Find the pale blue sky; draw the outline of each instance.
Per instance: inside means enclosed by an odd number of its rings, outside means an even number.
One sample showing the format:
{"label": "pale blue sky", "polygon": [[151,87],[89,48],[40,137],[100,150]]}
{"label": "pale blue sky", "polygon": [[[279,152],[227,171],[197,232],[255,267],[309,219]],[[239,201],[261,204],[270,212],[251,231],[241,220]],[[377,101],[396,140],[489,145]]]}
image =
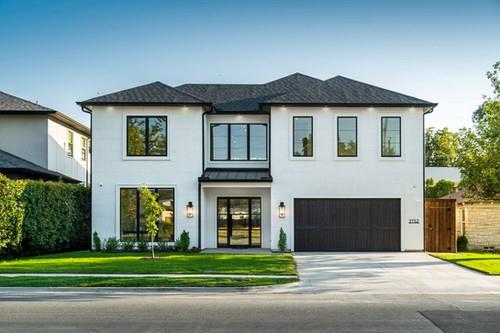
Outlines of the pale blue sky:
{"label": "pale blue sky", "polygon": [[324,79],[338,74],[439,103],[434,113],[427,118],[427,125],[455,129],[470,125],[471,113],[482,100],[482,95],[492,93],[485,73],[495,61],[500,60],[500,0],[466,1],[253,1],[158,1],[94,0],[50,1],[0,0],[0,90],[31,100],[66,113],[87,124],[89,118],[75,105],[75,101],[157,80],[173,86],[187,82],[260,83],[298,72]]}

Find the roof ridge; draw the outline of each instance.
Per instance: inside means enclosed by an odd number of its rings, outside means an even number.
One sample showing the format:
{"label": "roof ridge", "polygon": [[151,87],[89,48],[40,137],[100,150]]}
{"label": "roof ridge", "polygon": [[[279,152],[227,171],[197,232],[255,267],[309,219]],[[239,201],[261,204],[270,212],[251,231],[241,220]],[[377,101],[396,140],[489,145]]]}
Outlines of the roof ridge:
{"label": "roof ridge", "polygon": [[200,98],[188,93],[181,90],[178,90],[176,87],[170,86],[160,81],[156,81],[152,83],[158,83],[164,86],[174,90],[181,94],[183,94],[190,97],[195,99],[203,103],[210,103],[206,101],[201,99]]}

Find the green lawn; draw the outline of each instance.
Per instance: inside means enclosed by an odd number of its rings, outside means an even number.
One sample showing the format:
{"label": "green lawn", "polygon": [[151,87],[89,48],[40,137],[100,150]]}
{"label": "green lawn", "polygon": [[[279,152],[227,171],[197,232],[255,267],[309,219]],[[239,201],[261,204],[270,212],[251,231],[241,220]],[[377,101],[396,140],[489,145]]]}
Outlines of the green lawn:
{"label": "green lawn", "polygon": [[275,279],[261,278],[245,278],[241,279],[227,278],[161,278],[157,277],[137,278],[118,278],[96,277],[0,277],[0,287],[247,287],[272,285],[290,283],[298,281],[298,278],[279,278]]}
{"label": "green lawn", "polygon": [[191,274],[248,274],[271,275],[296,275],[296,268],[292,254],[206,254],[160,253],[161,260],[144,260],[150,253],[106,253],[82,251],[40,256],[0,262],[0,273],[82,273],[151,274],[166,274],[170,273]]}
{"label": "green lawn", "polygon": [[458,253],[436,253],[432,254],[432,256],[475,270],[491,275],[500,275],[500,253],[486,253],[464,252]]}

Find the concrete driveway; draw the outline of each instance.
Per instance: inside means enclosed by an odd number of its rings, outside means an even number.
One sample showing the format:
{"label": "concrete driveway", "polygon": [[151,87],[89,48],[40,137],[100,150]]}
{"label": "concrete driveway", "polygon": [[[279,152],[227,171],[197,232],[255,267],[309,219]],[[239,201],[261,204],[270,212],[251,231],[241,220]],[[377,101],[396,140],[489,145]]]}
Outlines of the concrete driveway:
{"label": "concrete driveway", "polygon": [[367,293],[402,294],[406,293],[431,294],[435,293],[460,294],[485,294],[500,293],[500,276],[488,276],[432,257],[425,253],[328,253],[295,253],[295,257],[301,282],[287,292],[312,293]]}

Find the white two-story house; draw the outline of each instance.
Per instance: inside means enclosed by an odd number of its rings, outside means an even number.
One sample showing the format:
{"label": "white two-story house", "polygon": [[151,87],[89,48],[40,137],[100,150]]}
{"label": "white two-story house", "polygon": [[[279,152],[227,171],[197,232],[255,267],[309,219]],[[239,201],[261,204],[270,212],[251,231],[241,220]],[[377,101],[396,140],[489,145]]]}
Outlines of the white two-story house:
{"label": "white two-story house", "polygon": [[84,111],[91,113],[93,145],[92,166],[92,228],[102,237],[136,240],[145,239],[144,217],[137,189],[143,183],[156,192],[164,210],[159,226],[158,241],[175,241],[184,230],[189,231],[193,246],[204,248],[235,247],[277,248],[280,228],[287,234],[289,248],[296,251],[313,250],[350,250],[397,251],[423,250],[424,115],[432,111],[436,104],[339,76],[324,81],[297,73],[265,84],[185,84],[174,88],[157,82],[78,102]]}

